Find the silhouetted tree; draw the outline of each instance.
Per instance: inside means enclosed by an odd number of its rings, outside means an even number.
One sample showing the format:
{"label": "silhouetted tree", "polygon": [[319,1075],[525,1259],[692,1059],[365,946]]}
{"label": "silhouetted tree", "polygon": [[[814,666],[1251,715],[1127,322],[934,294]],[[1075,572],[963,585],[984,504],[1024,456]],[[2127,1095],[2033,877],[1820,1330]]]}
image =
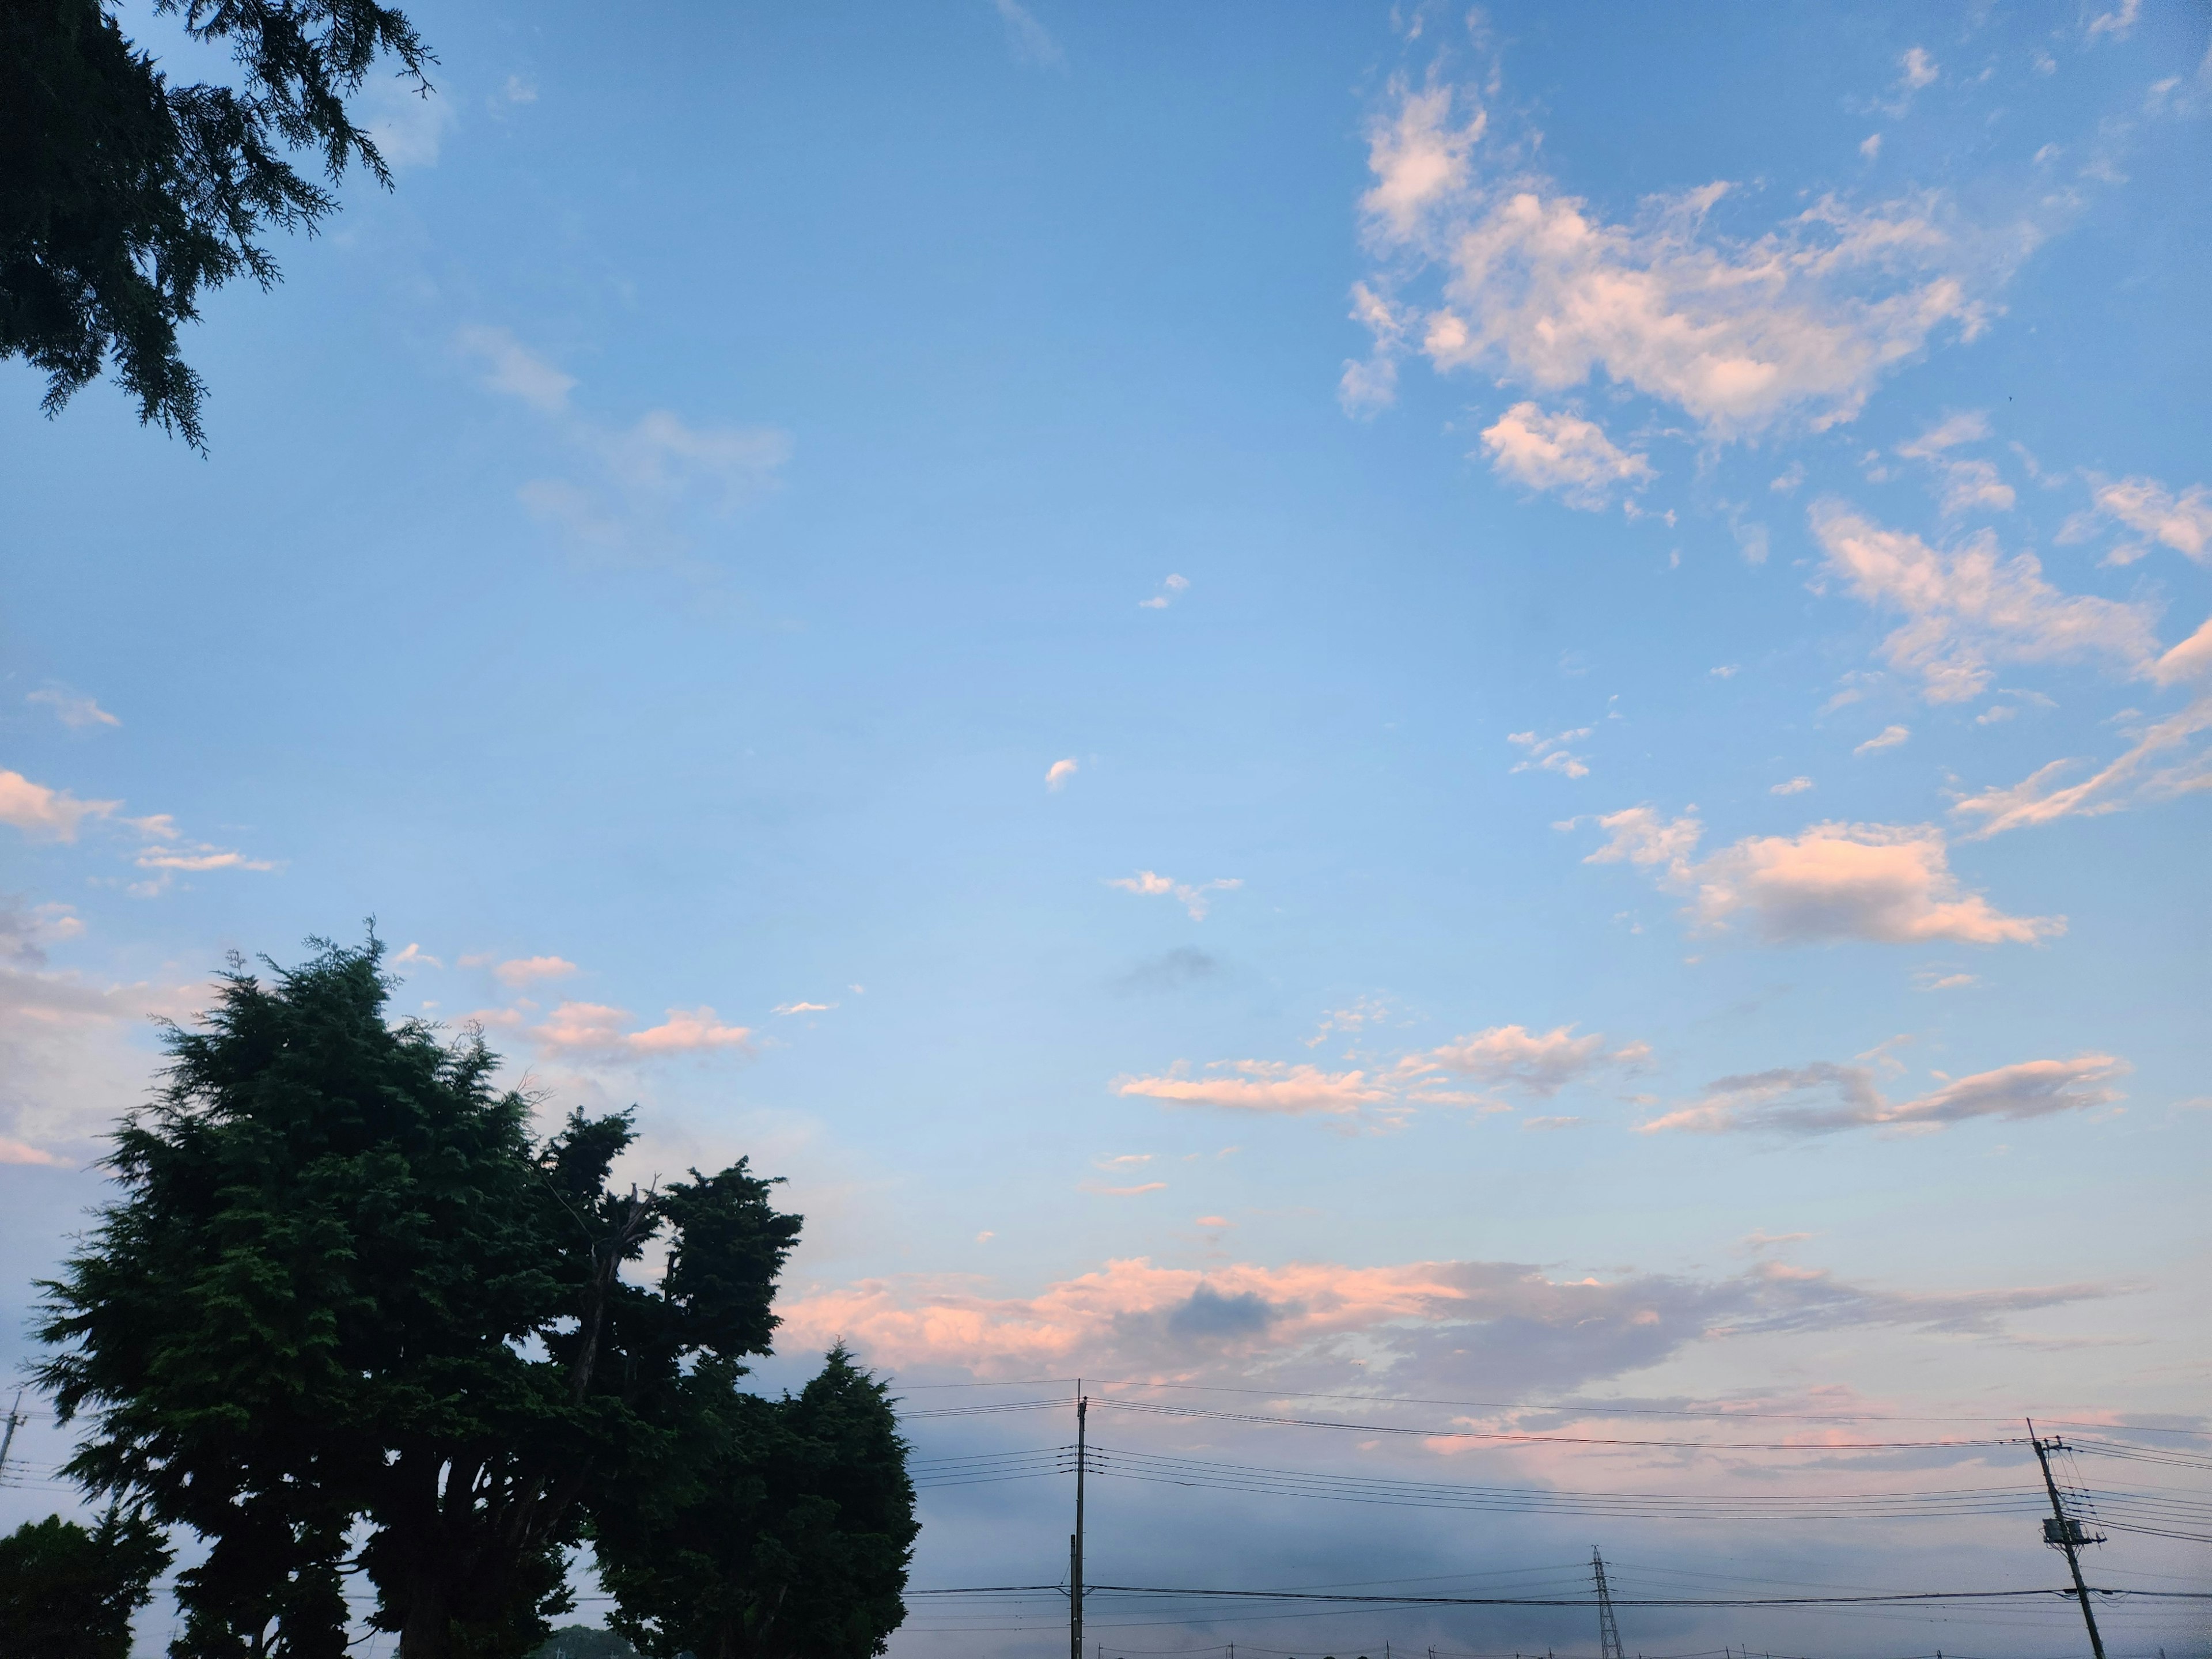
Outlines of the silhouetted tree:
{"label": "silhouetted tree", "polygon": [[100,0],[0,0],[0,358],[20,355],[48,377],[44,407],[52,415],[113,356],[118,380],[138,401],[141,416],[205,447],[199,409],[204,386],[177,351],[177,325],[197,318],[198,293],[245,274],[268,288],[279,273],[258,239],[267,227],[311,230],[337,206],[336,196],[294,169],[286,157],[295,149],[313,149],[333,185],[354,160],[388,186],[387,165],[345,102],[386,52],[424,96],[431,55],[401,12],[371,0],[154,0],[156,11],[177,13],[191,38],[228,44],[239,67],[239,86],[173,85],[150,57],[134,47]]}
{"label": "silhouetted tree", "polygon": [[613,1492],[594,1510],[593,1539],[603,1582],[617,1602],[611,1623],[653,1659],[872,1659],[906,1615],[902,1597],[916,1524],[905,1450],[884,1387],[856,1367],[841,1344],[800,1394],[773,1401],[737,1391],[726,1364],[702,1363],[687,1384],[694,1403],[674,1448],[678,1464],[632,1495]]}
{"label": "silhouetted tree", "polygon": [[[449,1044],[421,1023],[386,1019],[389,988],[374,939],[360,950],[331,946],[264,984],[234,958],[199,1030],[170,1029],[167,1084],[151,1106],[125,1122],[107,1163],[124,1193],[48,1294],[45,1340],[61,1347],[41,1370],[65,1419],[87,1413],[93,1426],[69,1467],[79,1480],[210,1540],[207,1562],[179,1578],[185,1656],[253,1652],[332,1659],[343,1650],[343,1604],[335,1593],[349,1532],[365,1524],[364,1565],[404,1659],[523,1656],[544,1641],[547,1613],[565,1610],[564,1553],[609,1492],[627,1501],[674,1468],[667,1449],[690,1436],[700,1371],[732,1380],[770,1345],[775,1281],[800,1228],[744,1163],[641,1193],[614,1185],[610,1167],[634,1137],[630,1115],[574,1116],[542,1145],[530,1139],[528,1101],[492,1086],[495,1060],[473,1033]],[[666,1268],[651,1285],[623,1277],[658,1237],[667,1243]]]}
{"label": "silhouetted tree", "polygon": [[94,1530],[57,1516],[24,1524],[0,1541],[0,1659],[129,1659],[132,1615],[150,1599],[152,1583],[172,1559],[155,1527],[142,1516],[112,1509]]}

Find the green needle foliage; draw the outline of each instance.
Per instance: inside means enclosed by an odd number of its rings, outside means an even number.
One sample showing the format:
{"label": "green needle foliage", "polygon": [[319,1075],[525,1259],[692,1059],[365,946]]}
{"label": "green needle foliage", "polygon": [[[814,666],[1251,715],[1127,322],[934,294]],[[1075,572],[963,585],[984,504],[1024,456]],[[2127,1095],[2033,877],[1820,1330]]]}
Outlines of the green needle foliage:
{"label": "green needle foliage", "polygon": [[[502,1659],[538,1648],[567,1599],[566,1557],[601,1516],[672,1513],[696,1495],[690,1449],[730,1447],[721,1428],[766,1404],[736,1390],[745,1358],[769,1351],[775,1281],[801,1226],[744,1163],[641,1191],[613,1182],[611,1165],[635,1138],[631,1115],[573,1116],[542,1143],[530,1137],[531,1102],[492,1085],[496,1060],[474,1033],[450,1043],[422,1023],[386,1020],[389,985],[374,939],[258,978],[234,958],[200,1028],[169,1030],[167,1087],[119,1131],[108,1164],[123,1193],[48,1294],[43,1338],[58,1347],[40,1372],[65,1419],[84,1415],[91,1428],[69,1468],[78,1480],[209,1540],[207,1559],[177,1581],[185,1626],[175,1659],[248,1654],[336,1659],[345,1651],[344,1573],[365,1571],[403,1659]],[[863,1467],[894,1509],[903,1503],[910,1539],[911,1497],[881,1393],[836,1354],[823,1376],[836,1400],[874,1399],[881,1421],[869,1446],[775,1480],[819,1482],[842,1514]],[[657,1284],[640,1283],[635,1264],[657,1240],[667,1252]],[[806,1407],[826,1423],[850,1420],[858,1406]]]}
{"label": "green needle foliage", "polygon": [[332,185],[355,160],[387,187],[390,173],[370,135],[352,119],[346,102],[386,52],[423,96],[431,55],[402,13],[369,0],[155,0],[155,11],[176,13],[190,37],[230,46],[240,85],[175,85],[125,37],[100,0],[0,0],[0,358],[20,355],[48,377],[43,405],[52,416],[113,356],[119,382],[138,400],[142,421],[158,423],[203,451],[202,381],[178,354],[177,325],[197,318],[198,293],[245,274],[267,289],[278,269],[258,239],[267,227],[311,231],[338,205],[334,195],[295,170],[286,157],[295,149],[314,151]]}
{"label": "green needle foliage", "polygon": [[157,1528],[143,1516],[112,1509],[96,1530],[55,1516],[25,1524],[0,1541],[0,1659],[129,1659],[132,1615],[150,1599],[152,1582],[172,1559]]}

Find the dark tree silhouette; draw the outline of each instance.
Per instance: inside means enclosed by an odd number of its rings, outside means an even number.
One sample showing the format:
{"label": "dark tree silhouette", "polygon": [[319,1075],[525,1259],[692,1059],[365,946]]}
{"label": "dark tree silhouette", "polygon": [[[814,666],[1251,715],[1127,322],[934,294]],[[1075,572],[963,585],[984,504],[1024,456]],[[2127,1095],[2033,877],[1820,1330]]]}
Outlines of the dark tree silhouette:
{"label": "dark tree silhouette", "polygon": [[346,104],[386,53],[423,96],[432,56],[401,12],[371,0],[155,0],[155,10],[177,14],[190,37],[231,47],[240,85],[175,84],[125,37],[100,0],[0,0],[0,358],[20,356],[47,376],[44,407],[52,415],[113,357],[118,380],[137,399],[141,416],[204,450],[203,383],[178,353],[178,325],[197,319],[198,294],[244,274],[268,288],[279,272],[259,239],[268,228],[312,230],[338,206],[335,195],[292,167],[289,153],[310,149],[333,186],[354,161],[388,187],[387,165]]}

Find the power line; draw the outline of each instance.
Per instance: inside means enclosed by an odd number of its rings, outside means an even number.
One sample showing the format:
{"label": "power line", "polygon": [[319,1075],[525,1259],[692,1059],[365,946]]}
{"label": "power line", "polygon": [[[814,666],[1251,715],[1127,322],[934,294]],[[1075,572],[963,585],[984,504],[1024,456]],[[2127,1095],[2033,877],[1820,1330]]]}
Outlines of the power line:
{"label": "power line", "polygon": [[[1085,1595],[1107,1593],[1149,1596],[1392,1606],[1543,1607],[1589,1609],[1595,1604],[1588,1594],[1574,1597],[1407,1595],[1364,1595],[1329,1591],[1086,1584]],[[1843,1595],[1741,1597],[1660,1597],[1613,1598],[1615,1607],[1743,1608],[1776,1607],[1911,1605],[1941,1602],[2072,1600],[2076,1593],[2069,1587],[2021,1589],[1897,1591]],[[2212,1591],[2163,1591],[2089,1587],[2088,1594],[2113,1600],[2163,1600],[2212,1602]],[[907,1589],[906,1596],[940,1596],[1065,1590],[1054,1583]]]}

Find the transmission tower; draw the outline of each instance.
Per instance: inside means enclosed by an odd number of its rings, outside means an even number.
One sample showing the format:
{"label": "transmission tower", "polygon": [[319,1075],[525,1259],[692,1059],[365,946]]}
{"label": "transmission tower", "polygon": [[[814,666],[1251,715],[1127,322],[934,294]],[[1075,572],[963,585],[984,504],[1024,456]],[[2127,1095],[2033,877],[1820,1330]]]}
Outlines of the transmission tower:
{"label": "transmission tower", "polygon": [[1610,1595],[1604,1565],[1599,1547],[1593,1546],[1592,1561],[1600,1623],[1601,1659],[1626,1659]]}

